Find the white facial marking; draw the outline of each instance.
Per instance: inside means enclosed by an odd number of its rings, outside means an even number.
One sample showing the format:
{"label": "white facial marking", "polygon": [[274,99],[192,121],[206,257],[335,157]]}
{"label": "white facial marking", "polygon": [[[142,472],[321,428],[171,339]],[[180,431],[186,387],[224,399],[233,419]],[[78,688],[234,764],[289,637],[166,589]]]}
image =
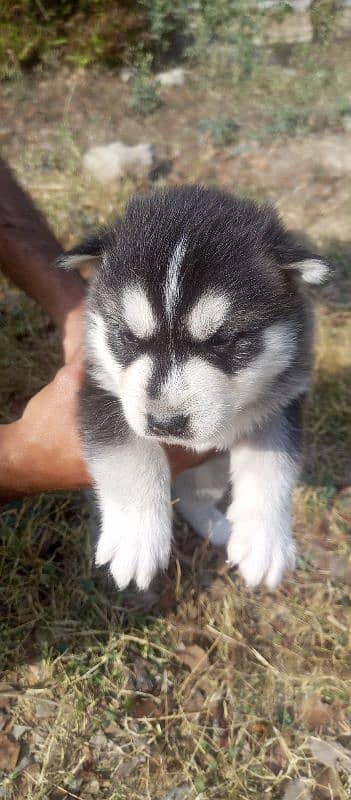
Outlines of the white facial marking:
{"label": "white facial marking", "polygon": [[[197,357],[193,357],[180,365],[174,364],[161,388],[159,396],[148,405],[152,413],[164,415],[181,414],[190,418],[190,440],[176,440],[181,444],[194,447],[198,450],[202,450],[209,446],[209,440],[213,441],[215,436],[220,434],[222,419],[228,409],[228,397],[231,387],[229,378],[219,369],[212,365],[204,359]],[[162,441],[172,441],[165,437]]]}
{"label": "white facial marking", "polygon": [[225,319],[231,303],[225,294],[212,290],[205,293],[198,299],[188,315],[186,322],[189,332],[193,338],[199,341],[204,341],[214,334],[220,327],[223,323]]}
{"label": "white facial marking", "polygon": [[194,357],[185,362],[183,373],[185,383],[189,386],[188,401],[189,405],[188,412],[191,416],[192,429],[195,442],[199,441],[199,449],[201,449],[201,441],[214,437],[217,439],[221,432],[222,421],[228,409],[228,398],[230,387],[230,380],[224,372],[200,357]]}
{"label": "white facial marking", "polygon": [[328,266],[318,259],[309,259],[301,262],[291,263],[288,267],[288,269],[295,269],[299,271],[303,280],[307,283],[319,285],[328,277],[329,270]]}
{"label": "white facial marking", "polygon": [[91,312],[88,314],[87,335],[87,345],[88,353],[91,357],[93,361],[95,369],[95,376],[100,386],[109,392],[117,394],[119,387],[119,383],[123,368],[115,358],[108,345],[106,330],[104,321],[100,314],[96,312]]}
{"label": "white facial marking", "polygon": [[263,389],[267,385],[290,365],[296,346],[294,329],[292,324],[280,322],[272,325],[264,332],[264,343],[263,352],[245,368],[232,378],[232,384],[238,403],[238,410],[248,402],[252,405],[259,397]]}
{"label": "white facial marking", "polygon": [[164,291],[165,303],[165,309],[169,320],[172,318],[175,306],[180,294],[180,280],[179,275],[180,271],[186,251],[186,240],[183,236],[175,248],[169,263]]}
{"label": "white facial marking", "polygon": [[151,376],[153,367],[153,363],[150,355],[142,355],[130,364],[123,372],[120,383],[120,396],[125,416],[131,428],[140,436],[144,435],[146,424],[147,402],[147,386]]}
{"label": "white facial marking", "polygon": [[139,285],[126,287],[123,294],[122,301],[124,313],[124,318],[129,328],[134,335],[139,338],[148,338],[155,333],[157,325],[156,319],[149,300],[143,288]]}
{"label": "white facial marking", "polygon": [[160,390],[160,395],[157,401],[157,405],[161,413],[163,412],[165,415],[176,412],[179,407],[185,400],[188,390],[187,384],[184,378],[183,367],[178,365],[173,359],[167,377]]}

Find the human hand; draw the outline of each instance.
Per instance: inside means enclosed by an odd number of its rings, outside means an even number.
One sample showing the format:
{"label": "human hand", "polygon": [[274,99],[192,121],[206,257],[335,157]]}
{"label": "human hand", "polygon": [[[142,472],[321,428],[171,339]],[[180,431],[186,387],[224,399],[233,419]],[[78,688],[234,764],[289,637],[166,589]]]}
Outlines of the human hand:
{"label": "human hand", "polygon": [[4,473],[0,488],[1,494],[5,499],[50,490],[80,488],[92,484],[81,452],[76,415],[78,393],[83,374],[82,364],[72,363],[60,369],[53,380],[28,401],[21,419],[9,425],[1,426],[0,443]]}

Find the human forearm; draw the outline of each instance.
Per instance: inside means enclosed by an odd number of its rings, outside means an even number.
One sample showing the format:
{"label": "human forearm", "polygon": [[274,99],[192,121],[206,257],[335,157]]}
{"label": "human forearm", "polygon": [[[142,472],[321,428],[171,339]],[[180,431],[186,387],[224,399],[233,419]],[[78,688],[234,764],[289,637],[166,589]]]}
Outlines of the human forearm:
{"label": "human forearm", "polygon": [[0,501],[5,501],[14,499],[25,493],[25,487],[21,492],[20,485],[22,482],[19,473],[17,461],[18,456],[19,440],[17,422],[5,425],[0,425],[0,451],[1,455],[0,464]]}
{"label": "human forearm", "polygon": [[43,217],[34,205],[30,198],[16,182],[11,172],[4,162],[0,159],[0,267],[11,280],[24,291],[32,296],[51,316],[57,325],[61,328],[69,311],[78,304],[84,295],[84,281],[78,273],[67,273],[51,265],[62,250],[61,246],[49,228]]}

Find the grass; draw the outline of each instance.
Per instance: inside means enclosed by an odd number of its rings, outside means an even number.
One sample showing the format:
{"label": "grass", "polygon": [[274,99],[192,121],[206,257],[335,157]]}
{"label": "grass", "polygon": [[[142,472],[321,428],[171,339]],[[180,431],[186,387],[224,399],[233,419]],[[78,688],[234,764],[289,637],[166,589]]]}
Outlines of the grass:
{"label": "grass", "polygon": [[[200,59],[214,41],[229,42],[234,48],[241,79],[250,76],[254,69],[258,38],[266,40],[272,24],[283,23],[291,10],[288,4],[283,2],[272,9],[265,9],[265,13],[247,5],[245,0],[211,0],[190,4],[184,0],[136,0],[132,2],[105,0],[80,0],[76,3],[65,2],[45,4],[41,2],[31,3],[27,0],[20,0],[15,5],[9,0],[4,0],[1,11],[0,56],[0,79],[6,80],[34,67],[45,68],[57,68],[62,62],[80,68],[95,64],[112,67],[130,63],[135,52],[141,49],[154,60],[155,67],[183,57]],[[314,39],[321,47],[328,46],[335,40],[341,15],[339,0],[315,0],[311,7],[310,16]]]}
{"label": "grass", "polygon": [[238,125],[234,120],[228,117],[221,117],[213,120],[207,119],[200,120],[199,129],[205,133],[209,134],[213,142],[217,146],[225,146],[233,143],[237,137]]}
{"label": "grass", "polygon": [[[275,594],[248,591],[224,562],[224,556],[199,540],[176,518],[176,539],[171,567],[147,593],[117,592],[104,573],[92,565],[94,528],[88,497],[83,494],[51,494],[8,505],[0,509],[0,719],[6,734],[18,734],[22,750],[15,768],[0,772],[0,794],[8,800],[59,800],[65,798],[127,800],[247,800],[254,798],[283,799],[287,786],[304,777],[313,800],[349,800],[351,776],[341,764],[328,773],[312,754],[310,736],[351,747],[350,639],[351,429],[351,380],[349,348],[351,329],[349,244],[335,238],[327,197],[313,193],[313,212],[323,216],[323,235],[318,243],[337,267],[333,283],[319,294],[315,383],[305,416],[305,471],[296,493],[294,523],[299,548],[298,568]],[[89,127],[87,140],[80,131],[81,95],[74,96],[57,123],[57,96],[45,141],[34,138],[41,131],[42,117],[31,123],[30,104],[41,106],[38,86],[6,86],[5,100],[15,111],[22,108],[28,125],[6,148],[8,157],[66,245],[75,242],[81,233],[121,212],[130,192],[145,188],[145,183],[130,181],[102,188],[80,173],[81,154],[94,135],[109,141],[110,129]],[[290,75],[278,65],[262,65],[242,83],[209,83],[208,94],[213,103],[205,108],[195,80],[204,81],[204,65],[200,65],[174,112],[183,114],[177,128],[199,135],[198,122],[239,119],[238,139],[245,144],[248,133],[268,124],[264,111],[268,96],[272,118],[284,94],[297,114],[311,102],[344,105],[348,63],[345,53],[338,55],[340,70],[335,70],[335,55],[323,56],[318,79],[311,68],[313,91],[306,78],[304,63],[315,64],[313,47]],[[4,422],[19,414],[23,402],[52,375],[60,359],[58,340],[48,318],[3,280],[0,295],[3,325],[0,329],[0,415]],[[233,168],[228,158],[227,127],[207,129],[216,142],[217,160],[189,163],[185,146],[179,149],[170,181],[185,173],[187,180],[222,181],[221,156],[234,186],[241,162],[238,154]],[[176,145],[167,104],[140,123],[130,114],[127,130],[155,135],[156,126]],[[322,188],[331,181],[333,202],[345,191],[342,177],[336,181],[322,175],[318,179]],[[126,112],[130,88],[120,89],[123,116]],[[287,189],[277,182],[272,190],[278,202]],[[282,140],[287,159],[291,128],[289,124]],[[286,210],[295,211],[296,198],[291,192]],[[266,158],[265,142],[273,138],[267,131],[259,156]],[[251,182],[249,189],[256,197],[262,192]],[[108,99],[108,80],[103,73],[104,91]],[[306,190],[315,185],[313,169]],[[261,169],[273,180],[265,160]],[[314,218],[306,215],[306,231]]]}
{"label": "grass", "polygon": [[145,116],[152,113],[162,105],[162,100],[158,91],[156,81],[153,76],[151,71],[152,63],[152,58],[142,55],[139,58],[138,68],[133,83],[128,103],[130,110],[136,114],[141,116]]}
{"label": "grass", "polygon": [[[12,721],[26,727],[25,740],[41,769],[27,770],[19,778],[3,777],[11,797],[44,798],[54,786],[77,787],[77,774],[82,782],[82,797],[90,797],[89,784],[97,780],[101,797],[112,798],[116,780],[121,796],[164,798],[171,786],[187,784],[190,798],[204,791],[206,797],[249,797],[265,788],[278,798],[288,776],[314,775],[316,767],[305,743],[310,732],[303,709],[306,696],[328,708],[328,723],[321,726],[324,736],[349,735],[350,688],[347,643],[347,621],[350,611],[344,584],[332,578],[328,588],[311,564],[304,563],[275,599],[264,592],[249,594],[221,564],[222,559],[181,531],[183,546],[167,577],[162,580],[152,599],[131,594],[119,595],[93,572],[81,500],[52,496],[24,503],[21,508],[4,510],[0,518],[2,574],[7,576],[3,600],[2,654],[7,680],[13,688],[10,702]],[[320,516],[333,515],[329,502],[315,493],[309,498]],[[197,667],[189,673],[183,651],[190,652],[197,644]],[[203,670],[198,654],[208,662]]]}

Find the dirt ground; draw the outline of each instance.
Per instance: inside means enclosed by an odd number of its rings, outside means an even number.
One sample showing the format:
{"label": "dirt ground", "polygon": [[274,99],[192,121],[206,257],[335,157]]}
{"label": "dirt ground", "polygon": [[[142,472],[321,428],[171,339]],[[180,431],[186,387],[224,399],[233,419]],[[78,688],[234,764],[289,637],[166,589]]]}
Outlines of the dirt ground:
{"label": "dirt ground", "polygon": [[[315,380],[306,415],[305,467],[295,501],[295,529],[299,551],[297,569],[276,593],[246,590],[236,573],[227,569],[224,554],[201,542],[176,518],[176,541],[171,567],[147,593],[117,592],[102,572],[94,569],[89,534],[92,525],[86,495],[49,495],[6,506],[0,512],[1,605],[0,610],[0,797],[28,799],[184,800],[268,798],[346,800],[351,797],[351,379],[350,367],[351,288],[351,57],[350,48],[339,44],[323,52],[308,44],[273,53],[240,80],[225,48],[214,47],[197,67],[187,69],[185,86],[159,90],[163,105],[146,117],[130,110],[129,99],[134,86],[110,71],[43,71],[0,85],[0,140],[3,152],[24,186],[31,192],[65,246],[78,240],[83,233],[119,213],[132,191],[181,182],[216,184],[245,195],[274,202],[289,225],[308,236],[335,264],[333,279],[316,296],[318,323]],[[16,417],[28,397],[52,375],[60,359],[57,336],[49,319],[3,280],[1,288],[0,368],[0,412],[3,422]],[[90,145],[118,140],[131,144],[148,140],[155,148],[155,165],[149,177],[102,186],[82,173],[82,156]]]}

